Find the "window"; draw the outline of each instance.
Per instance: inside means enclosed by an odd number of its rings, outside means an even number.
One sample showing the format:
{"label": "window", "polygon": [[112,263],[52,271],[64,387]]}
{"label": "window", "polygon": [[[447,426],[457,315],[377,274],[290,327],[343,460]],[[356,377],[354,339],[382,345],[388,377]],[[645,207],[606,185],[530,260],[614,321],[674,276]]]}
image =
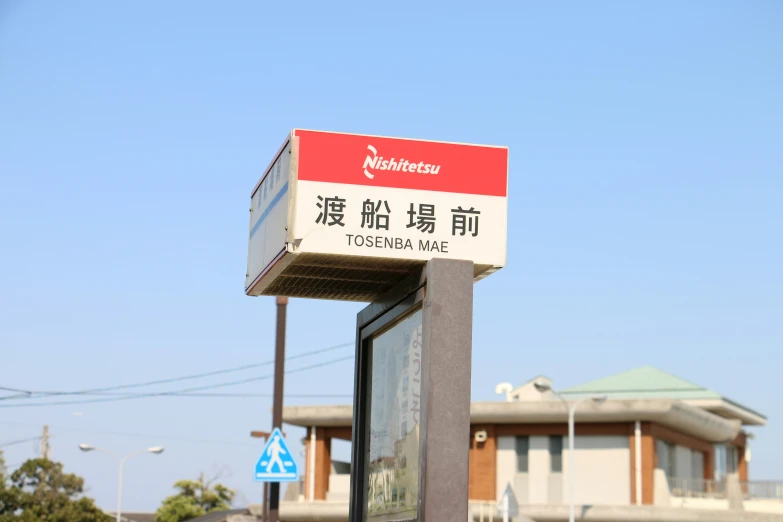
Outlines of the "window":
{"label": "window", "polygon": [[726,474],[737,472],[739,461],[739,456],[737,448],[733,446],[721,445],[715,445],[714,450],[715,463],[714,470],[714,478],[719,481],[724,479]]}
{"label": "window", "polygon": [[667,469],[667,458],[666,443],[660,440],[656,440],[655,447],[656,445],[656,468],[661,469]]}
{"label": "window", "polygon": [[726,455],[725,446],[721,445],[714,445],[714,458],[715,462],[714,469],[714,480],[718,481],[722,480],[726,472]]}
{"label": "window", "polygon": [[737,448],[733,446],[726,446],[726,473],[734,473],[738,471],[739,457]]}
{"label": "window", "polygon": [[528,469],[529,437],[525,436],[517,436],[515,439],[515,443],[517,462],[517,473],[527,473]]}
{"label": "window", "polygon": [[563,441],[563,437],[559,436],[549,436],[549,447],[551,468],[551,472],[556,473],[562,472],[562,461]]}
{"label": "window", "polygon": [[696,479],[704,479],[704,455],[701,451],[693,450],[691,457],[691,478]]}
{"label": "window", "polygon": [[656,467],[663,470],[670,479],[675,476],[674,472],[675,458],[675,447],[673,444],[660,440],[656,440],[656,449],[657,463]]}

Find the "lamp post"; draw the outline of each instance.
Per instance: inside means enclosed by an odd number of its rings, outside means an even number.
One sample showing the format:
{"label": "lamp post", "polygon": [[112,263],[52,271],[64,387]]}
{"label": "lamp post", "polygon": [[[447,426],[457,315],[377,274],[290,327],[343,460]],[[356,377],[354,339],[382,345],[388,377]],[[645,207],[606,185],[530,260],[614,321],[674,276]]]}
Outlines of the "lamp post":
{"label": "lamp post", "polygon": [[574,435],[575,413],[578,406],[587,401],[591,401],[597,404],[605,402],[607,398],[606,396],[597,396],[589,397],[570,403],[559,393],[552,388],[551,385],[545,382],[537,382],[533,384],[537,390],[542,393],[550,391],[565,404],[568,412],[568,430],[569,452],[568,463],[569,461],[569,471],[568,475],[569,481],[569,522],[575,522],[575,516],[574,493],[575,486],[574,447]]}
{"label": "lamp post", "polygon": [[118,476],[118,494],[117,503],[116,522],[121,522],[121,512],[122,486],[123,468],[126,460],[133,456],[148,453],[159,454],[163,452],[164,448],[160,446],[152,447],[129,454],[123,457],[121,457],[109,451],[87,444],[80,444],[79,449],[85,452],[96,451],[102,452],[113,457],[119,461]]}

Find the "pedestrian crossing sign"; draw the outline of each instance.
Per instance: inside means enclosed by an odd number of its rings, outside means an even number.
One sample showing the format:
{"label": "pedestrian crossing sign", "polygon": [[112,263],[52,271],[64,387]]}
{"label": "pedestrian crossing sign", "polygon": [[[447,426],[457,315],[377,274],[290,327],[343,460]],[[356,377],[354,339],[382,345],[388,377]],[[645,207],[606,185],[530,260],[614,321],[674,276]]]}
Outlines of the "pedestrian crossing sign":
{"label": "pedestrian crossing sign", "polygon": [[255,481],[260,482],[292,482],[298,480],[298,468],[294,458],[285,441],[279,428],[275,428],[271,434],[263,451],[255,467]]}

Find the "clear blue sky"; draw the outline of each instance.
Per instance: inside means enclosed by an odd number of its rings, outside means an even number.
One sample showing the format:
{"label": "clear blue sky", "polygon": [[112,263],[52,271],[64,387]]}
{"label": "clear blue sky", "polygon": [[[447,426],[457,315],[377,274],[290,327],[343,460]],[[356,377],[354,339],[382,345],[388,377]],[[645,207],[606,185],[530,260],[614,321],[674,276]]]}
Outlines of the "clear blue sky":
{"label": "clear blue sky", "polygon": [[[494,385],[502,380],[520,383],[542,372],[564,387],[643,365],[652,365],[708,387],[769,415],[769,425],[756,431],[750,477],[783,480],[783,408],[780,404],[783,357],[783,36],[783,6],[778,2],[655,2],[529,3],[394,2],[351,4],[339,2],[31,2],[0,0],[0,386],[30,389],[73,390],[170,377],[269,360],[273,353],[274,300],[244,296],[249,192],[287,132],[296,127],[503,145],[511,148],[508,267],[476,286],[473,381],[473,399],[495,400]],[[261,443],[248,437],[250,430],[270,427],[270,398],[158,398],[93,404],[0,409],[0,442],[38,435],[44,422],[52,425],[54,457],[87,479],[90,495],[113,510],[116,466],[106,455],[79,453],[77,443],[88,442],[122,453],[157,444],[168,447],[162,456],[141,456],[127,463],[124,506],[134,510],[154,510],[175,480],[223,470],[225,482],[240,491],[239,503],[258,502],[260,489],[249,480]],[[289,354],[352,341],[358,304],[294,300],[290,305]],[[288,394],[352,393],[352,361],[287,377]],[[268,374],[269,367],[152,389],[173,389]],[[271,380],[214,391],[269,394]],[[10,465],[33,454],[30,443],[5,448]],[[351,354],[347,348],[288,364],[292,368]],[[317,399],[289,398],[288,404],[314,403]]]}

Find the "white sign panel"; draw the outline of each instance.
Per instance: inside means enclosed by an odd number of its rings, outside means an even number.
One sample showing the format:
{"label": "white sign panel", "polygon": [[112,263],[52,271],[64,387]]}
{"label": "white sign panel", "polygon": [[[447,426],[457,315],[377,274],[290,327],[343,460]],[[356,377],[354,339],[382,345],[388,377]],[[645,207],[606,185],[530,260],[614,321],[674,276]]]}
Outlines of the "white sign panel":
{"label": "white sign panel", "polygon": [[[330,266],[329,255],[344,261],[352,256],[362,260],[360,265],[372,271],[372,259],[427,261],[436,257],[474,261],[479,275],[492,272],[505,265],[507,244],[507,202],[508,148],[313,131],[294,130],[253,193],[246,292],[251,295],[264,294],[271,285],[279,293],[291,288],[292,278],[300,277],[310,298],[332,283],[318,279],[318,268]],[[305,254],[309,262],[306,267],[296,266],[296,257]],[[282,277],[288,284],[274,286],[273,282]]]}
{"label": "white sign panel", "polygon": [[492,196],[430,192],[406,189],[300,181],[298,185],[300,203],[296,207],[297,233],[303,238],[299,246],[300,252],[328,252],[341,255],[351,255],[428,260],[434,257],[445,257],[474,260],[478,263],[491,264],[505,259],[506,218],[507,214],[506,199]]}

